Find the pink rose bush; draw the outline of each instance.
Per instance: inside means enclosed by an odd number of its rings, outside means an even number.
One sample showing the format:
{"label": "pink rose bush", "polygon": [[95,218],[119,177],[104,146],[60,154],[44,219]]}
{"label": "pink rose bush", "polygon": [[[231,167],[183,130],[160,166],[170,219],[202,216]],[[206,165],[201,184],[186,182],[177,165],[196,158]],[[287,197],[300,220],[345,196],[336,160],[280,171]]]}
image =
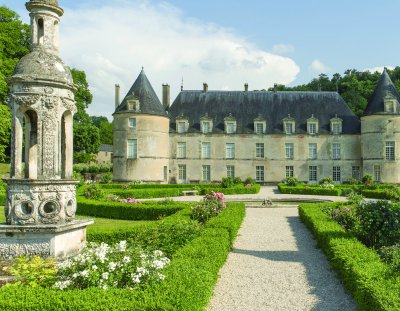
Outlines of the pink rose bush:
{"label": "pink rose bush", "polygon": [[222,210],[226,208],[226,205],[224,201],[224,194],[222,193],[211,192],[211,193],[206,195],[201,202],[192,208],[192,217],[202,223],[206,222],[211,218],[217,216]]}

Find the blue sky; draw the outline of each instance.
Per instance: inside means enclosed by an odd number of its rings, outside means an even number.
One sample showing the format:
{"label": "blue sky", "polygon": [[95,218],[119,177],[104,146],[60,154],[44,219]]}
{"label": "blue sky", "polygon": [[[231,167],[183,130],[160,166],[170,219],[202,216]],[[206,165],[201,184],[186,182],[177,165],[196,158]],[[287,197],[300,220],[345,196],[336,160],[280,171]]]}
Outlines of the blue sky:
{"label": "blue sky", "polygon": [[[161,84],[167,82],[171,84],[172,98],[178,93],[182,77],[186,88],[201,88],[202,82],[208,82],[211,89],[239,89],[244,82],[249,82],[251,89],[265,88],[276,82],[293,85],[307,82],[321,72],[331,75],[352,68],[361,70],[385,66],[399,66],[400,44],[398,32],[400,28],[400,0],[375,1],[371,0],[300,1],[290,0],[282,1],[258,0],[238,1],[216,0],[191,1],[177,0],[164,1],[120,0],[59,0],[60,4],[65,10],[65,15],[61,21],[61,55],[68,65],[86,70],[94,95],[96,108],[91,112],[109,116],[112,112],[113,84],[118,82],[126,92],[143,66],[155,90],[160,94]],[[25,1],[15,0],[4,0],[0,3],[14,9],[27,21],[28,16],[24,6]]]}

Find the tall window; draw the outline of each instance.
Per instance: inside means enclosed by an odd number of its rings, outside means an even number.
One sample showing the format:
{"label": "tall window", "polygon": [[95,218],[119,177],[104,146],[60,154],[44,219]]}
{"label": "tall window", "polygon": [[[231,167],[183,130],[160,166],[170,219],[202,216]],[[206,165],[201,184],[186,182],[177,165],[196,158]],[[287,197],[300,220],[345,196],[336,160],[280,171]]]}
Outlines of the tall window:
{"label": "tall window", "polygon": [[393,141],[387,141],[386,144],[386,153],[385,151],[386,156],[386,160],[395,160],[395,142]]}
{"label": "tall window", "polygon": [[317,123],[311,122],[313,123],[309,122],[311,123],[308,123],[308,133],[313,135],[317,133]]}
{"label": "tall window", "polygon": [[234,159],[235,157],[235,144],[233,143],[226,143],[226,159]]}
{"label": "tall window", "polygon": [[186,123],[183,121],[178,121],[177,124],[177,132],[180,133],[185,133],[186,131]]}
{"label": "tall window", "polygon": [[256,158],[264,158],[264,143],[256,143]]}
{"label": "tall window", "polygon": [[339,160],[341,157],[341,147],[340,143],[333,143],[332,146],[332,156],[333,160]]}
{"label": "tall window", "polygon": [[294,177],[294,167],[292,166],[286,166],[286,178],[290,177]]}
{"label": "tall window", "polygon": [[231,134],[236,132],[236,126],[235,122],[226,122],[226,132],[227,134]]}
{"label": "tall window", "polygon": [[202,168],[202,180],[205,181],[210,182],[211,180],[211,170],[210,165],[203,165]]}
{"label": "tall window", "polygon": [[205,135],[206,134],[211,132],[211,122],[207,121],[203,121],[202,124],[202,131]]}
{"label": "tall window", "polygon": [[309,143],[309,156],[308,158],[312,160],[313,160],[317,159],[317,144],[315,143]]}
{"label": "tall window", "polygon": [[169,167],[165,166],[163,168],[163,180],[166,181],[168,180],[168,168]]}
{"label": "tall window", "polygon": [[201,157],[204,159],[209,159],[211,156],[211,143],[209,142],[203,142],[201,145]]}
{"label": "tall window", "polygon": [[286,143],[285,146],[285,158],[288,159],[293,159],[294,157],[294,147],[293,143]]}
{"label": "tall window", "polygon": [[177,158],[181,159],[186,158],[186,143],[184,142],[178,142],[177,147]]}
{"label": "tall window", "polygon": [[186,165],[178,165],[178,176],[179,182],[186,182]]}
{"label": "tall window", "polygon": [[285,133],[288,134],[293,134],[294,132],[294,124],[291,122],[285,122]]}
{"label": "tall window", "polygon": [[309,181],[312,182],[316,182],[317,180],[317,166],[309,166]]}
{"label": "tall window", "polygon": [[129,127],[134,128],[136,128],[136,118],[129,118]]}
{"label": "tall window", "polygon": [[137,157],[137,140],[135,139],[128,139],[127,144],[127,158],[130,159],[136,159]]}
{"label": "tall window", "polygon": [[381,181],[381,169],[380,165],[374,165],[374,181],[379,182]]}
{"label": "tall window", "polygon": [[235,167],[232,165],[227,165],[226,170],[227,168],[227,177],[231,177],[233,180],[235,177]]}
{"label": "tall window", "polygon": [[360,178],[360,167],[358,166],[352,166],[352,178],[359,180]]}
{"label": "tall window", "polygon": [[341,180],[341,170],[340,166],[334,166],[333,169],[333,174],[332,176],[333,182],[340,182]]}
{"label": "tall window", "polygon": [[264,123],[260,122],[256,122],[255,125],[255,133],[258,134],[263,134],[264,132]]}
{"label": "tall window", "polygon": [[259,182],[263,182],[264,180],[264,166],[256,166],[256,181]]}

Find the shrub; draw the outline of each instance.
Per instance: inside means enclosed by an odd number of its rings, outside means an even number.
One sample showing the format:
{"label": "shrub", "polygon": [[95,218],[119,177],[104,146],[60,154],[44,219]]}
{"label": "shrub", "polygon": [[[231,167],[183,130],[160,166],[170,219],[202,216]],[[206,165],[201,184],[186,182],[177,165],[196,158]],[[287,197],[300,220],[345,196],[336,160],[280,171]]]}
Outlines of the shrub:
{"label": "shrub", "polygon": [[256,183],[254,179],[250,177],[247,177],[243,183],[243,184],[248,185],[246,184],[250,184],[252,185]]}
{"label": "shrub", "polygon": [[354,185],[358,184],[359,182],[357,179],[353,178],[348,178],[346,181],[347,184]]}
{"label": "shrub", "polygon": [[326,177],[322,178],[319,182],[319,184],[332,184],[333,182],[332,178],[330,177]]}
{"label": "shrub", "polygon": [[86,188],[84,192],[84,196],[88,199],[98,199],[96,200],[102,199],[105,195],[105,193],[99,188],[98,188],[96,184],[91,184]]}
{"label": "shrub", "polygon": [[112,182],[113,178],[113,174],[110,172],[106,172],[108,173],[104,173],[101,178],[101,183],[103,184],[107,184]]}
{"label": "shrub", "polygon": [[223,188],[229,188],[233,187],[234,183],[231,177],[224,177],[223,179],[222,177],[221,186]]}
{"label": "shrub", "polygon": [[330,190],[335,188],[335,185],[332,183],[327,182],[329,181],[325,181],[319,185],[321,186],[319,187],[326,189],[330,189]]}
{"label": "shrub", "polygon": [[202,223],[206,222],[211,218],[217,216],[226,206],[224,200],[224,193],[219,193],[212,192],[205,196],[202,202],[193,207],[192,206],[193,219],[197,220]]}
{"label": "shrub", "polygon": [[241,178],[239,177],[235,177],[233,180],[234,184],[242,184],[243,183]]}
{"label": "shrub", "polygon": [[359,194],[351,190],[347,195],[346,194],[348,200],[350,204],[354,204],[356,205],[360,204],[365,201],[363,200],[365,199],[363,195],[361,194]]}
{"label": "shrub", "polygon": [[400,274],[400,244],[395,244],[397,245],[383,247],[379,250],[379,254],[382,260],[392,268],[393,272]]}
{"label": "shrub", "polygon": [[57,264],[58,272],[58,278],[53,287],[63,290],[68,288],[75,289],[82,289],[90,287],[97,287],[106,290],[112,288],[125,288],[132,289],[141,284],[151,281],[160,281],[166,277],[159,272],[170,263],[169,259],[163,255],[162,251],[156,250],[150,253],[146,253],[134,248],[127,248],[127,241],[121,241],[112,247],[105,243],[98,244],[92,242],[77,255],[66,259]]}
{"label": "shrub", "polygon": [[351,206],[340,206],[335,208],[330,212],[330,216],[347,231],[353,230],[357,223],[357,220],[355,212],[353,207]]}
{"label": "shrub", "polygon": [[356,209],[356,216],[358,220],[358,227],[356,230],[357,237],[366,245],[370,247],[379,248],[383,246],[389,246],[400,242],[400,206],[387,201],[382,200],[375,202],[365,202],[359,205]]}
{"label": "shrub", "polygon": [[373,184],[373,180],[371,175],[367,174],[362,177],[362,182],[365,186],[369,186]]}
{"label": "shrub", "polygon": [[288,186],[296,186],[298,182],[297,178],[295,177],[288,177],[283,180],[284,184],[286,184]]}

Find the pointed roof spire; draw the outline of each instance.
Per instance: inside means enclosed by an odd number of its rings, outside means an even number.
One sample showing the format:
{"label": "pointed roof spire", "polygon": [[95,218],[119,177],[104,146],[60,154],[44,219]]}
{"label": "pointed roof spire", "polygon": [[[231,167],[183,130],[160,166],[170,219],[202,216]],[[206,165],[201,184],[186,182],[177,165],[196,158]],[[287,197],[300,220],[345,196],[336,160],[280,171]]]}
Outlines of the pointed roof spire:
{"label": "pointed roof spire", "polygon": [[399,102],[400,104],[400,98],[399,94],[390,78],[388,73],[386,67],[385,67],[379,80],[372,97],[364,111],[363,116],[368,115],[385,113],[384,100],[388,97],[393,97],[397,102],[398,107],[397,107],[396,111],[400,111]]}
{"label": "pointed roof spire", "polygon": [[115,112],[119,112],[128,111],[128,100],[132,98],[139,99],[139,109],[135,112],[146,114],[161,115],[165,117],[166,113],[152,86],[144,72],[143,66],[139,75],[125,97],[121,103],[117,108]]}

